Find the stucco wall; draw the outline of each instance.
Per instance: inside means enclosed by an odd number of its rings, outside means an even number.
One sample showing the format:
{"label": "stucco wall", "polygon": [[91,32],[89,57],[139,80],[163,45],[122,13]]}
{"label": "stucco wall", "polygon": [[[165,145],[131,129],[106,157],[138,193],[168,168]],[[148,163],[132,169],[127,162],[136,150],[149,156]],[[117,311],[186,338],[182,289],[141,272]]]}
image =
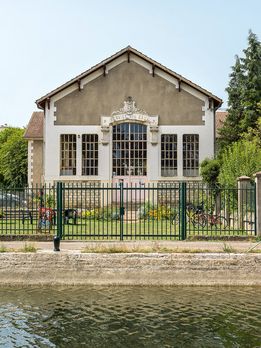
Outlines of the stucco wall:
{"label": "stucco wall", "polygon": [[45,284],[54,285],[58,284],[77,285],[83,284],[104,285],[257,285],[261,286],[261,255],[245,254],[125,254],[93,254],[44,252],[27,254],[19,253],[0,253],[0,284],[35,285]]}
{"label": "stucco wall", "polygon": [[43,141],[41,140],[33,140],[32,143],[32,160],[33,158],[32,165],[32,181],[34,185],[39,184],[37,185],[41,184],[43,172]]}
{"label": "stucco wall", "polygon": [[202,109],[204,102],[189,93],[183,89],[179,92],[175,85],[157,75],[153,77],[148,70],[136,63],[132,61],[130,63],[124,62],[116,66],[105,76],[100,76],[85,85],[82,91],[76,90],[55,102],[56,110],[56,125],[100,125],[100,116],[110,116],[112,112],[121,108],[124,100],[130,95],[136,102],[138,107],[143,109],[150,115],[159,115],[159,125],[203,125],[202,117],[204,113]]}
{"label": "stucco wall", "polygon": [[32,150],[33,152],[33,140],[28,140],[28,169],[27,167],[28,173],[28,186],[30,187],[33,183],[33,170],[32,166],[33,164],[33,155]]}
{"label": "stucco wall", "polygon": [[[211,158],[214,153],[214,111],[209,106],[208,97],[188,85],[181,84],[181,93],[178,89],[178,80],[159,69],[155,69],[155,77],[152,76],[151,65],[143,60],[132,56],[129,64],[126,56],[117,59],[106,66],[106,76],[103,76],[103,69],[99,69],[83,79],[81,83],[83,90],[79,91],[76,83],[52,97],[45,107],[45,125],[44,130],[45,146],[44,175],[46,183],[52,183],[56,180],[81,181],[96,180],[107,181],[112,179],[112,144],[104,145],[100,142],[103,136],[101,129],[101,116],[109,116],[112,112],[121,108],[125,99],[129,94],[136,102],[136,106],[145,110],[150,116],[159,115],[159,140],[162,133],[177,134],[178,142],[178,172],[175,180],[184,180],[182,167],[183,159],[182,134],[199,134],[199,162],[207,157]],[[94,133],[99,135],[99,160],[98,177],[82,177],[81,172],[81,134]],[[60,154],[60,134],[77,134],[77,161],[76,176],[61,177],[59,168]],[[148,170],[147,180],[153,181],[161,179],[160,166],[160,141],[154,145],[148,140],[147,166]]]}

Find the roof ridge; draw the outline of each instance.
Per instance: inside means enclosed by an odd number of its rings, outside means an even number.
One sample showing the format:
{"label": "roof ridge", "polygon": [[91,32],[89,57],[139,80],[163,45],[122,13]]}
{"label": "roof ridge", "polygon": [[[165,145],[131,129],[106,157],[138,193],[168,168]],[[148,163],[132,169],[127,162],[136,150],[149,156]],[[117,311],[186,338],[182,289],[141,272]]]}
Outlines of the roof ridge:
{"label": "roof ridge", "polygon": [[152,64],[163,70],[167,73],[173,76],[183,82],[198,90],[202,93],[212,98],[216,101],[218,105],[222,104],[222,100],[207,90],[198,85],[172,70],[151,58],[130,45],[128,45],[107,58],[96,64],[82,73],[73,78],[46,94],[42,97],[36,100],[36,103],[39,108],[43,108],[43,105],[46,99],[58,93],[62,90],[66,88],[75,83],[89,74],[101,68],[113,60],[117,58],[123,54],[129,51],[143,59],[148,61]]}

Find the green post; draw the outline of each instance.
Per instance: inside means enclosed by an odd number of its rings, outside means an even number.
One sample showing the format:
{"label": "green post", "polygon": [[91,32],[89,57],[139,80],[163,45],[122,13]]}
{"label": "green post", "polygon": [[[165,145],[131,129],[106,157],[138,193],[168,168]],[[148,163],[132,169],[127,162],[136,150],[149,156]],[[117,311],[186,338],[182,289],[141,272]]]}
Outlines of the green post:
{"label": "green post", "polygon": [[63,186],[62,182],[57,182],[57,238],[58,236],[61,240],[63,233]]}
{"label": "green post", "polygon": [[120,239],[122,242],[123,238],[123,223],[124,211],[123,200],[124,202],[123,196],[124,198],[123,189],[123,184],[124,183],[120,182]]}
{"label": "green post", "polygon": [[181,240],[185,240],[186,238],[186,182],[182,182],[180,186],[180,193],[179,206],[180,220],[179,218],[180,224],[180,234]]}
{"label": "green post", "polygon": [[253,187],[254,197],[254,235],[257,236],[257,214],[256,199],[257,196],[255,195],[257,195],[256,190],[256,182],[255,182]]}

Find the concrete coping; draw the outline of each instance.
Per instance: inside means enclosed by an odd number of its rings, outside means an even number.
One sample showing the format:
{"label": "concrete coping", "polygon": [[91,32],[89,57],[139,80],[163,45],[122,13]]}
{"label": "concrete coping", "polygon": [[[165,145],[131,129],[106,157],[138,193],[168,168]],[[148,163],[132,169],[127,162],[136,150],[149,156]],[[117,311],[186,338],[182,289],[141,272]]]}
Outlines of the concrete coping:
{"label": "concrete coping", "polygon": [[[241,176],[236,179],[239,181],[249,181],[251,178],[248,176]],[[261,171],[260,174],[261,176]]]}

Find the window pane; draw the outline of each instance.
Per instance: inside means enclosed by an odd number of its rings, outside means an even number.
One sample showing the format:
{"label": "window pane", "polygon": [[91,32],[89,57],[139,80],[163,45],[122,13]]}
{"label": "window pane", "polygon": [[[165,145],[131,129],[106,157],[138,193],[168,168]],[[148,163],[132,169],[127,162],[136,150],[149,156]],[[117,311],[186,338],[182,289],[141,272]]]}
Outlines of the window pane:
{"label": "window pane", "polygon": [[183,175],[186,176],[198,176],[199,174],[199,135],[195,134],[187,134],[183,135]]}
{"label": "window pane", "polygon": [[96,134],[83,134],[82,137],[82,175],[86,175],[90,176],[94,175],[98,175],[98,135]]}
{"label": "window pane", "polygon": [[[113,150],[112,157],[120,160],[116,163],[113,162],[113,166],[112,171],[114,176],[129,175],[140,175],[145,176],[147,173],[147,160],[147,150],[146,152],[147,144],[147,126],[133,123],[124,123],[113,127]],[[142,161],[140,167],[138,161],[135,161],[135,159],[140,158]],[[140,151],[136,150],[140,149]]]}
{"label": "window pane", "polygon": [[162,134],[161,137],[161,176],[169,177],[176,176],[177,176],[177,161],[175,161],[177,158],[177,135],[175,134]]}
{"label": "window pane", "polygon": [[60,175],[76,175],[76,135],[74,134],[61,134],[60,139]]}

